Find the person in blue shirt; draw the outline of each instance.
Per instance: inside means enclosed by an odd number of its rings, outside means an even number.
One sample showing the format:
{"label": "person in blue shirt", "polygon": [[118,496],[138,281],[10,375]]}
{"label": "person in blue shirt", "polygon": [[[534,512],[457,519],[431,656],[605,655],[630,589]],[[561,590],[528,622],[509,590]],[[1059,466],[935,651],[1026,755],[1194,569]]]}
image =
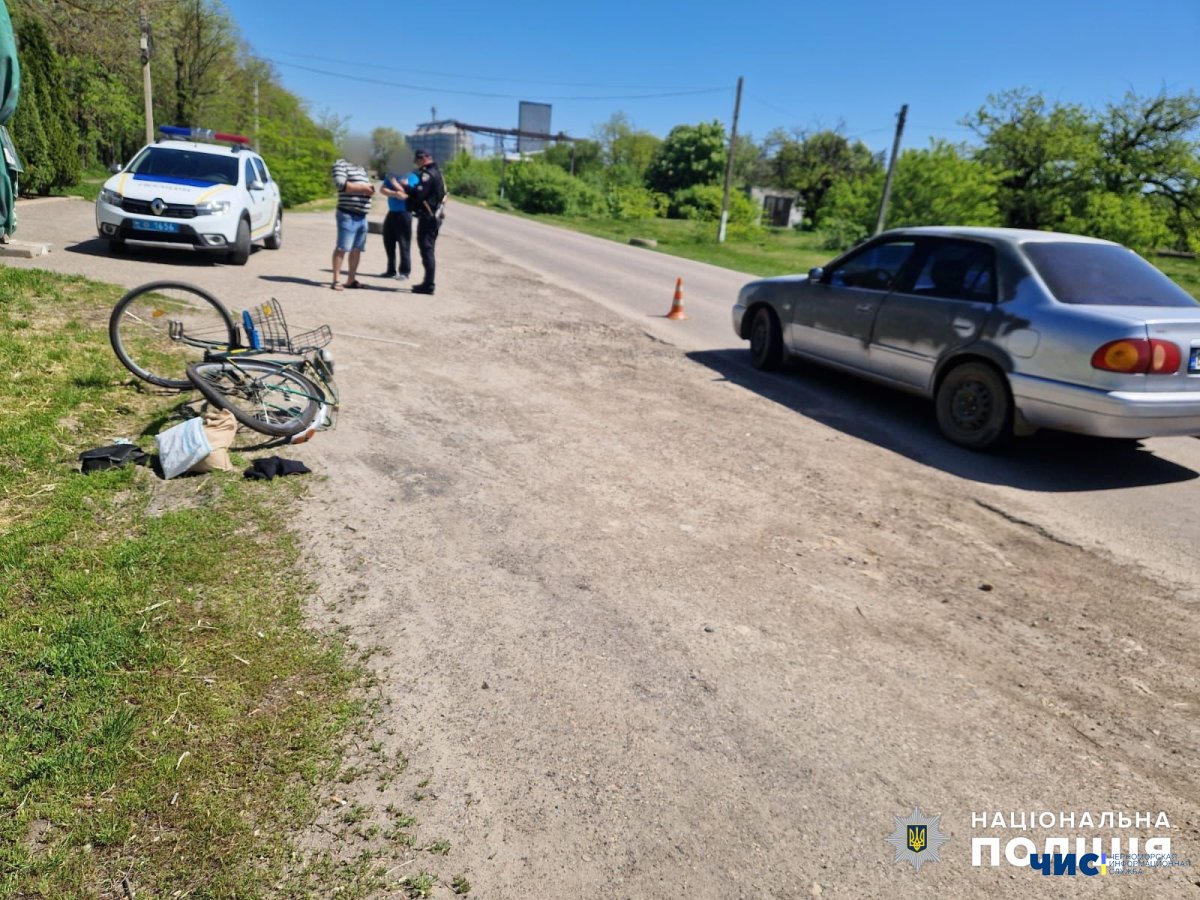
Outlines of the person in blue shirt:
{"label": "person in blue shirt", "polygon": [[[387,197],[388,209],[383,225],[382,233],[386,258],[386,270],[381,277],[394,278],[403,281],[409,278],[411,267],[412,216],[408,209],[403,188],[416,186],[418,179],[415,173],[399,176],[389,172],[384,178],[381,193]],[[400,252],[399,269],[396,265],[396,248],[398,244]]]}

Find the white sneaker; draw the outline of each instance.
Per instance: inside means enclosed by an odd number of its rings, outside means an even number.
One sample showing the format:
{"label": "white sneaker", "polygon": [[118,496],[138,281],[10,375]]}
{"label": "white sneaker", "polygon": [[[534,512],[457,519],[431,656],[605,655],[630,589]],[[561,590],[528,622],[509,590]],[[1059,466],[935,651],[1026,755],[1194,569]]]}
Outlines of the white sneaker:
{"label": "white sneaker", "polygon": [[401,281],[405,281],[409,280],[409,275],[402,273],[398,273],[395,277],[396,280]]}

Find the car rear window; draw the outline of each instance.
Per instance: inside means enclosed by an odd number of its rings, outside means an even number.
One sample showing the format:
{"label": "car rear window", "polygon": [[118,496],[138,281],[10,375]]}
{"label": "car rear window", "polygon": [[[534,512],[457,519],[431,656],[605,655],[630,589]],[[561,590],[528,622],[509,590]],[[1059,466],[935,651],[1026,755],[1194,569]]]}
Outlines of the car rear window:
{"label": "car rear window", "polygon": [[1160,307],[1196,307],[1197,301],[1156,268],[1129,249],[1115,245],[1068,242],[1029,242],[1024,245],[1024,251],[1056,299],[1065,303],[1085,305]]}
{"label": "car rear window", "polygon": [[175,180],[184,183],[237,185],[239,157],[209,153],[199,153],[183,150],[159,147],[149,147],[133,163],[130,168],[133,174],[167,180]]}

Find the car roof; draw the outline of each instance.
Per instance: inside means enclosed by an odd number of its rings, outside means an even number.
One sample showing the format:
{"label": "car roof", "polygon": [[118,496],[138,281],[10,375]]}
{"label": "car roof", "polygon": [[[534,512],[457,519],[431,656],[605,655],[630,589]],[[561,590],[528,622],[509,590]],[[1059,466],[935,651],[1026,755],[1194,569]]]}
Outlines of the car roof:
{"label": "car roof", "polygon": [[258,154],[246,147],[232,147],[227,144],[219,144],[179,140],[160,140],[146,146],[206,153],[216,155],[237,156],[244,153],[256,156]]}
{"label": "car roof", "polygon": [[961,226],[915,226],[888,230],[884,235],[897,235],[906,234],[945,237],[958,237],[980,239],[993,242],[1015,244],[1038,242],[1065,242],[1103,244],[1113,244],[1114,242],[1086,236],[1066,233],[1038,230],[995,227]]}

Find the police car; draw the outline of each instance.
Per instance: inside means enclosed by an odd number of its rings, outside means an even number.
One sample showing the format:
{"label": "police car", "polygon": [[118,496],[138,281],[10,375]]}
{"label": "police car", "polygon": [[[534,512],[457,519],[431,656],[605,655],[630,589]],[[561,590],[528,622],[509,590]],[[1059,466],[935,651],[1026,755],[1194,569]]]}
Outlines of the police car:
{"label": "police car", "polygon": [[279,189],[261,156],[251,150],[246,137],[203,129],[160,126],[163,137],[139,151],[129,164],[106,181],[96,203],[96,223],[99,234],[114,253],[124,252],[127,245],[184,246],[200,251],[223,253],[234,264],[245,265],[253,242],[261,241],[268,250],[282,246],[282,209]]}

